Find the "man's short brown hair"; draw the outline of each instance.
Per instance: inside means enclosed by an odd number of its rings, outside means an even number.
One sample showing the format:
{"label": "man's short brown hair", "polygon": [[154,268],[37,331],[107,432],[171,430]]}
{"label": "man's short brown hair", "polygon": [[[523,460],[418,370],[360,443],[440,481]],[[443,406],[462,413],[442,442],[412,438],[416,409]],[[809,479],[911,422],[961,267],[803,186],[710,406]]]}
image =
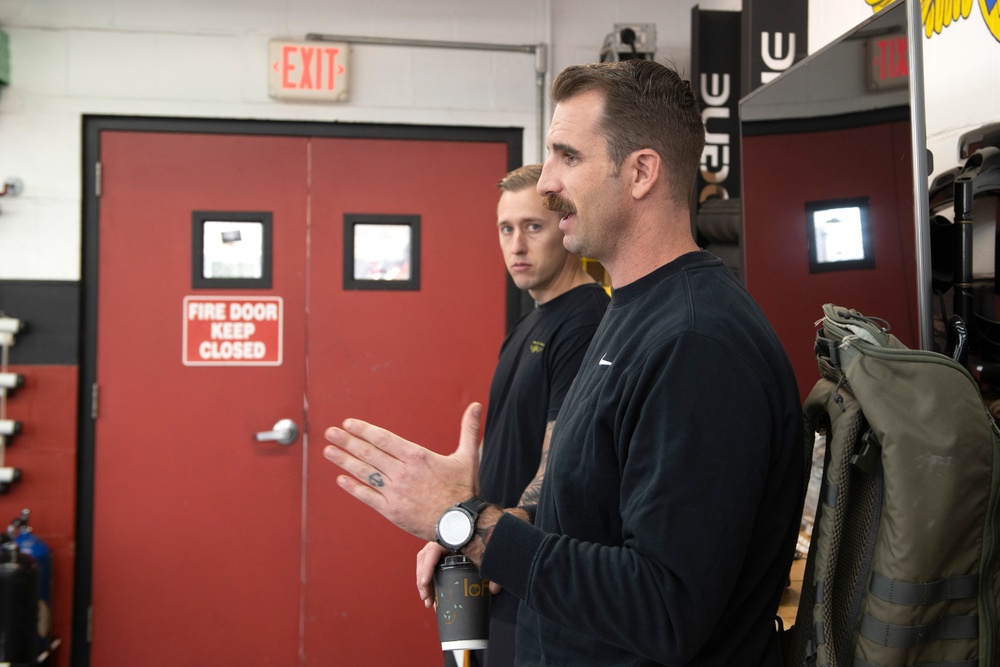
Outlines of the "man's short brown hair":
{"label": "man's short brown hair", "polygon": [[691,85],[672,68],[652,61],[633,59],[624,61],[571,66],[564,69],[552,83],[552,102],[559,103],[591,89],[603,93],[604,107],[599,126],[604,133],[608,144],[608,157],[617,168],[621,167],[628,155],[639,149],[648,148],[657,152],[663,160],[671,186],[672,199],[678,203],[690,204],[705,142],[705,129]]}

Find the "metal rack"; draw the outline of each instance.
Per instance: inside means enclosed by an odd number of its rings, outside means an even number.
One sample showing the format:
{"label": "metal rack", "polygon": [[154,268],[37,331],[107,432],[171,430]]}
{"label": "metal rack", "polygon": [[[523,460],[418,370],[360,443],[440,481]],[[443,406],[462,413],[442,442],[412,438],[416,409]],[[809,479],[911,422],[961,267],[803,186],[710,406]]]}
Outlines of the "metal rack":
{"label": "metal rack", "polygon": [[0,494],[6,493],[14,483],[21,479],[21,470],[6,465],[6,451],[11,441],[21,430],[21,422],[7,418],[6,412],[8,395],[24,384],[24,375],[9,371],[9,350],[15,343],[15,336],[25,328],[23,321],[0,312]]}

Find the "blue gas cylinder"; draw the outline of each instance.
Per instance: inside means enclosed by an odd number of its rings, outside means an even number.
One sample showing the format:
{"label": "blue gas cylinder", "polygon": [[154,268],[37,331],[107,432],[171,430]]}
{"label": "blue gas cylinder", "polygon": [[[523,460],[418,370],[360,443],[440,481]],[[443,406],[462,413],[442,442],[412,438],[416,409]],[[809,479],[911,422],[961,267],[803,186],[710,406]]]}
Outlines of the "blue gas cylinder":
{"label": "blue gas cylinder", "polygon": [[21,553],[31,557],[37,564],[39,572],[38,619],[37,629],[38,639],[38,654],[41,655],[49,650],[51,641],[52,619],[52,560],[51,551],[47,544],[34,533],[29,523],[30,509],[24,509],[19,517],[12,522],[9,531],[12,535]]}
{"label": "blue gas cylinder", "polygon": [[35,664],[38,654],[38,617],[39,571],[38,565],[32,557],[20,552],[14,539],[0,532],[0,664],[22,665]]}

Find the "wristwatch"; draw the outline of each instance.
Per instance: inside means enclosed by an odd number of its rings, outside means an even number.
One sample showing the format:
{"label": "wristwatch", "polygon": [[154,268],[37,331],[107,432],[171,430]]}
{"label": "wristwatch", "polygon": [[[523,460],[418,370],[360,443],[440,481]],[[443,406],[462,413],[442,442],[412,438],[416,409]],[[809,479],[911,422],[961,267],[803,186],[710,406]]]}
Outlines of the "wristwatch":
{"label": "wristwatch", "polygon": [[441,516],[436,525],[436,539],[437,543],[453,552],[457,552],[470,542],[474,534],[478,515],[490,504],[478,495],[447,509]]}

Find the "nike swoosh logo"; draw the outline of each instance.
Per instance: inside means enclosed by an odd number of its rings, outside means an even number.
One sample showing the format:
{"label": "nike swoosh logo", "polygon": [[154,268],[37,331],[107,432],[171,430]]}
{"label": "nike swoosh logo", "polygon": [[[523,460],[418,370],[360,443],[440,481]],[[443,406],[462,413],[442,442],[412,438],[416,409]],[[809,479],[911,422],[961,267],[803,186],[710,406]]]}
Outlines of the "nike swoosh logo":
{"label": "nike swoosh logo", "polygon": [[606,360],[606,359],[602,357],[603,358],[599,361],[599,365],[604,366],[610,366],[612,365],[612,361]]}

